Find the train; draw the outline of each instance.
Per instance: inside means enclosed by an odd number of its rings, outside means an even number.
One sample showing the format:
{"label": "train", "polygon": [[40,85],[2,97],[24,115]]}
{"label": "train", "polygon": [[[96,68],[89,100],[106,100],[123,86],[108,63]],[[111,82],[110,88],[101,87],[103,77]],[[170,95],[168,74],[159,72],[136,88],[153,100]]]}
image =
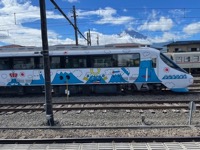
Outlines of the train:
{"label": "train", "polygon": [[[64,94],[73,95],[80,94],[87,95],[103,93],[132,93],[135,91],[153,91],[170,90],[176,92],[188,92],[188,88],[193,82],[193,76],[180,67],[158,50],[149,47],[141,46],[126,47],[113,45],[97,46],[77,46],[57,45],[49,47],[50,70],[51,86],[53,94],[58,95]],[[18,47],[16,48],[0,48],[0,94],[16,94],[20,95],[38,93],[44,93],[45,85],[42,47]]]}
{"label": "train", "polygon": [[164,53],[164,54],[175,62],[175,63],[188,72],[192,74],[200,74],[200,52],[198,51],[196,52],[184,52],[168,53]]}

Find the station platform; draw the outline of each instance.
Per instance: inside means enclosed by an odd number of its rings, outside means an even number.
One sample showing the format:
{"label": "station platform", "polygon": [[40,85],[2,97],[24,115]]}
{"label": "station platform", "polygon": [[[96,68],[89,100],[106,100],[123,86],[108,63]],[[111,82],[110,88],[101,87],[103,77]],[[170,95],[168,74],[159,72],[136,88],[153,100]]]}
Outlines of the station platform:
{"label": "station platform", "polygon": [[173,142],[165,143],[159,142],[161,143],[155,142],[151,142],[153,143],[77,143],[57,144],[0,144],[0,150],[200,150],[200,142],[183,142],[185,143]]}

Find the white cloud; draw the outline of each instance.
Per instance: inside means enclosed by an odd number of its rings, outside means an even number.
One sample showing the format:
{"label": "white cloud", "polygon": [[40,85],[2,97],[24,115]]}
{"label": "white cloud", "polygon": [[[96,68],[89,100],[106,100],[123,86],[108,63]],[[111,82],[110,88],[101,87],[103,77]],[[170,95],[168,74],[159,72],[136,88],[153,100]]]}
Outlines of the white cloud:
{"label": "white cloud", "polygon": [[[41,33],[40,28],[36,28],[26,27],[25,28],[24,23],[34,22],[35,21],[40,20],[40,11],[39,7],[35,6],[32,5],[30,0],[23,1],[19,0],[3,0],[1,1],[0,2],[0,20],[2,20],[0,23],[1,30],[0,31],[0,36],[1,42],[5,43],[16,44],[27,46],[41,46]],[[123,24],[128,22],[132,20],[134,18],[125,16],[119,17],[115,17],[117,13],[116,10],[113,9],[109,7],[104,8],[106,9],[101,9],[94,11],[81,11],[79,14],[78,12],[79,18],[91,15],[99,16],[101,19],[95,23],[102,24],[108,23],[117,24]],[[75,43],[73,39],[68,38],[64,39],[58,34],[53,31],[48,31],[48,33],[49,45],[62,44],[73,44]],[[106,44],[118,41],[117,39],[122,40],[127,43],[129,40],[127,37],[123,39],[122,37],[118,37],[118,35],[108,35],[98,34],[101,36],[100,40],[100,44]],[[63,16],[54,14],[55,13],[51,11],[47,11],[47,18],[50,19],[58,19],[63,18]],[[86,45],[86,41],[82,39],[79,39],[80,43]],[[93,40],[93,44],[97,43],[96,42],[96,36]],[[14,12],[15,13],[16,21],[14,18]],[[26,13],[26,15],[23,14]]]}
{"label": "white cloud", "polygon": [[78,10],[77,13],[79,17],[86,17],[92,15],[96,15],[100,17],[100,19],[94,22],[97,24],[112,24],[116,25],[125,24],[129,22],[133,21],[133,17],[125,16],[119,16],[118,18],[117,13],[118,12],[114,9],[110,7],[106,7],[105,9],[101,9],[93,11],[86,11]]}
{"label": "white cloud", "polygon": [[195,34],[200,33],[200,22],[198,22],[190,24],[183,28],[183,30],[186,34],[191,35]]}
{"label": "white cloud", "polygon": [[176,18],[180,17],[184,17],[185,15],[188,11],[187,11],[184,9],[172,9],[168,11],[170,12],[169,13],[173,16],[172,17]]}
{"label": "white cloud", "polygon": [[79,2],[79,0],[61,0],[64,1],[68,1],[70,3]]}
{"label": "white cloud", "polygon": [[[150,44],[149,40],[144,39],[140,39],[134,38],[129,35],[124,33],[125,34],[120,35],[116,34],[109,35],[103,34],[99,32],[93,31],[89,32],[91,33],[92,45],[97,45],[97,39],[99,40],[99,44],[102,45],[116,43],[137,43],[146,44]],[[82,44],[86,43],[83,39],[81,42]],[[86,35],[86,31],[84,34]]]}
{"label": "white cloud", "polygon": [[150,19],[156,19],[159,14],[159,12],[153,9],[149,16]]}
{"label": "white cloud", "polygon": [[[29,0],[25,1],[25,3],[21,3],[21,5],[18,1],[20,0],[2,0],[1,4],[4,7],[0,8],[0,14],[4,16],[0,16],[1,17],[5,17],[6,15],[6,20],[13,22],[15,22],[14,17],[14,13],[15,15],[17,25],[18,24],[24,23],[31,22],[38,20],[40,20],[40,8],[36,6],[31,5],[31,1]],[[64,17],[60,16],[62,15],[57,15],[50,11],[47,11],[47,18],[59,19]],[[26,13],[26,15],[23,14]]]}
{"label": "white cloud", "polygon": [[[35,28],[26,26],[25,27],[26,23],[30,23],[34,24],[35,22],[40,20],[40,10],[38,6],[34,6],[31,4],[31,0],[0,0],[0,43],[17,44],[27,46],[41,46],[41,34],[40,25],[41,24],[37,23]],[[112,34],[110,35],[97,32],[100,29],[96,28],[91,29],[92,45],[97,45],[97,36],[99,39],[99,44],[101,45],[115,43],[136,43],[149,44],[152,42],[164,42],[173,40],[181,40],[193,34],[200,32],[200,22],[190,24],[183,29],[184,32],[188,34],[187,36],[182,33],[170,33],[169,31],[174,25],[172,19],[165,17],[161,17],[158,19],[159,12],[153,10],[148,19],[153,21],[146,22],[141,26],[137,28],[140,30],[157,31],[161,31],[159,36],[154,35],[153,38],[149,37],[148,39],[137,39],[132,37],[125,33],[120,35],[116,34]],[[94,23],[102,25],[105,24],[120,25],[124,25],[128,29],[134,29],[138,27],[132,25],[136,25],[134,21],[135,21],[133,17],[125,16],[119,16],[116,10],[110,7],[105,7],[107,8],[91,11],[77,10],[77,14],[80,20],[82,18],[95,17],[95,20],[91,19]],[[48,37],[49,45],[66,44],[75,44],[75,40],[72,38],[64,38],[59,34],[52,30],[48,30]],[[65,20],[63,16],[55,14],[53,11],[47,11],[47,18],[52,19],[61,19]],[[79,44],[87,45],[87,43],[84,39],[79,37]],[[15,12],[16,20],[14,18],[14,14]],[[128,10],[124,9],[125,13]],[[72,2],[78,2],[76,0]],[[85,33],[84,33],[86,38],[86,31]]]}
{"label": "white cloud", "polygon": [[173,26],[173,22],[172,19],[164,17],[160,17],[160,19],[158,21],[146,22],[144,24],[139,27],[138,26],[138,30],[142,30],[157,31],[166,31],[170,30]]}
{"label": "white cloud", "polygon": [[[0,26],[0,36],[1,42],[13,44],[28,45],[33,45],[33,44],[37,45],[41,45],[41,35],[40,24],[38,29],[36,29],[29,27],[24,26],[24,23],[34,22],[35,21],[40,20],[40,8],[36,6],[31,5],[31,1],[29,0],[1,0],[0,3],[0,21],[1,19]],[[57,15],[50,11],[47,11],[47,18],[56,19],[64,18],[61,15]],[[52,31],[48,31],[49,37],[50,39],[54,39],[58,37],[59,35]],[[26,15],[23,14],[26,13]]]}
{"label": "white cloud", "polygon": [[182,40],[186,38],[187,38],[187,36],[181,33],[175,33],[165,32],[160,36],[156,36],[149,39],[151,42],[152,43],[156,43],[165,42],[177,40]]}
{"label": "white cloud", "polygon": [[123,9],[124,13],[125,12],[129,11],[127,9]]}
{"label": "white cloud", "polygon": [[78,0],[68,0],[69,3],[78,2]]}

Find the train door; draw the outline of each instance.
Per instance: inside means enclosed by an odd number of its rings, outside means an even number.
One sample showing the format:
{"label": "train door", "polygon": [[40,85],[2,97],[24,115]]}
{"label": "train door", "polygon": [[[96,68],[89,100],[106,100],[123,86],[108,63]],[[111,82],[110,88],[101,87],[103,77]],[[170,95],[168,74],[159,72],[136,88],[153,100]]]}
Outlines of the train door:
{"label": "train door", "polygon": [[151,57],[152,65],[151,70],[152,68],[151,73],[153,73],[154,72],[156,76],[158,75],[159,71],[158,72],[158,67],[157,62],[158,64],[157,59],[157,57],[153,57],[152,59]]}

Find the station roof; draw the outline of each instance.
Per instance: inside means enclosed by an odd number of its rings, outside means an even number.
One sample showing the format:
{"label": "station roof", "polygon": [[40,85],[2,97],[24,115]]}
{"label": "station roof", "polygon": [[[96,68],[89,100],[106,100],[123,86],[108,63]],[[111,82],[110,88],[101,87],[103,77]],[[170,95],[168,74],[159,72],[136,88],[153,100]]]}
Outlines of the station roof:
{"label": "station roof", "polygon": [[183,45],[187,45],[196,44],[200,44],[200,40],[194,40],[190,41],[178,41],[167,44],[166,46],[170,46]]}

